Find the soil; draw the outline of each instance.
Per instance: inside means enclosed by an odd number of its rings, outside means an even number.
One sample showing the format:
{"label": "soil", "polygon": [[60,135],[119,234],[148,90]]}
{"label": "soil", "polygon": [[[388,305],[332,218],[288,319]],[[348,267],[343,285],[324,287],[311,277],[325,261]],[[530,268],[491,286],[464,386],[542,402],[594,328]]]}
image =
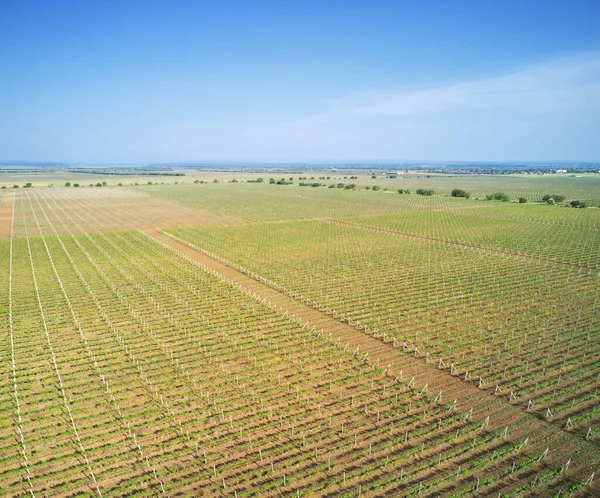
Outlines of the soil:
{"label": "soil", "polygon": [[11,227],[12,213],[14,197],[14,191],[10,190],[0,199],[0,238],[6,238],[10,237],[11,233]]}

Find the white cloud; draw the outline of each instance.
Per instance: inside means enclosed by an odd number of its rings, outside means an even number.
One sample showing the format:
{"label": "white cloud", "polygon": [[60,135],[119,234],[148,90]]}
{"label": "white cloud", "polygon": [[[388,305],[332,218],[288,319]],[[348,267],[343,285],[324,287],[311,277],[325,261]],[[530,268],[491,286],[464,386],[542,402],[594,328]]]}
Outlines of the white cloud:
{"label": "white cloud", "polygon": [[500,76],[429,88],[389,91],[374,90],[367,93],[341,96],[321,103],[325,108],[323,112],[308,115],[303,118],[252,129],[253,143],[266,145],[271,153],[297,158],[386,158],[458,160],[600,160],[600,142],[595,135],[600,127],[600,51],[565,57]]}
{"label": "white cloud", "polygon": [[347,97],[331,101],[334,107],[333,113],[352,114],[366,116],[394,116],[427,114],[451,111],[506,110],[524,112],[541,112],[583,109],[600,106],[600,52],[591,52],[586,54],[563,58],[506,75],[490,78],[425,89],[378,92],[360,96]]}

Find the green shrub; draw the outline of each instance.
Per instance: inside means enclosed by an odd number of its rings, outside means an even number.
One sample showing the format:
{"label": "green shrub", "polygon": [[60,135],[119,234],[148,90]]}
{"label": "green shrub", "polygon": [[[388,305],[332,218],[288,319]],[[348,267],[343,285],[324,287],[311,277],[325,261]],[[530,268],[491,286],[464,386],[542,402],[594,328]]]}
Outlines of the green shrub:
{"label": "green shrub", "polygon": [[506,202],[510,201],[510,200],[509,196],[505,193],[501,192],[495,192],[495,193],[488,195],[486,195],[486,200],[496,200],[504,202]]}
{"label": "green shrub", "polygon": [[428,189],[417,189],[416,192],[417,195],[430,196],[434,195],[434,190]]}
{"label": "green shrub", "polygon": [[574,200],[570,202],[570,206],[576,208],[584,208],[588,207],[588,203],[586,201],[580,200]]}
{"label": "green shrub", "polygon": [[470,197],[470,193],[462,189],[453,189],[451,193],[452,198],[453,197],[457,197],[468,198]]}
{"label": "green shrub", "polygon": [[566,197],[564,195],[556,194],[546,194],[542,197],[542,201],[550,204],[559,203],[564,201]]}

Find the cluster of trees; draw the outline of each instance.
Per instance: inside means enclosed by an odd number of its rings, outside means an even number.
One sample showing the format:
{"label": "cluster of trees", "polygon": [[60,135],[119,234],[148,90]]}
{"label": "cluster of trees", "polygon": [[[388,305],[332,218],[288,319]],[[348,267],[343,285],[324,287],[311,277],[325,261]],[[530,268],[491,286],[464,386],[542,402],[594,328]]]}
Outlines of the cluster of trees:
{"label": "cluster of trees", "polygon": [[300,182],[299,185],[300,186],[318,187],[322,186],[323,184],[318,182],[308,183],[304,182]]}
{"label": "cluster of trees", "polygon": [[578,200],[574,200],[570,202],[570,206],[576,208],[584,208],[588,207],[588,203],[586,201]]}
{"label": "cluster of trees", "polygon": [[[65,187],[72,187],[70,186],[76,187],[80,187],[79,183],[75,183],[71,184],[72,183],[68,181],[65,183]],[[101,187],[106,186],[108,185],[106,181],[102,181],[104,182],[99,182],[95,184],[96,187]],[[94,184],[90,184],[89,186],[91,187],[94,186]],[[122,184],[120,182],[118,186],[122,186]],[[151,184],[151,182],[148,182],[148,184]]]}
{"label": "cluster of trees", "polygon": [[[356,188],[356,184],[349,184],[345,185],[344,183],[339,183],[335,184],[332,184],[327,187],[330,188],[346,189],[350,190]],[[314,184],[305,183],[307,184],[300,183],[300,186],[320,186],[321,184]]]}
{"label": "cluster of trees", "polygon": [[279,180],[275,180],[274,178],[270,178],[269,183],[271,184],[284,185],[288,185],[293,184],[293,177],[290,177],[288,181],[284,178],[280,178]]}
{"label": "cluster of trees", "polygon": [[542,198],[541,200],[546,203],[551,204],[560,203],[564,201],[566,197],[564,195],[556,194],[545,194]]}
{"label": "cluster of trees", "polygon": [[415,193],[419,195],[430,196],[434,195],[434,190],[428,189],[417,189]]}
{"label": "cluster of trees", "polygon": [[398,189],[398,193],[401,194],[410,194],[410,189]]}
{"label": "cluster of trees", "polygon": [[470,193],[462,189],[453,189],[451,192],[451,196],[454,197],[470,198]]}
{"label": "cluster of trees", "polygon": [[[33,188],[33,186],[31,182],[29,182],[24,185],[23,184],[23,188]],[[14,188],[15,189],[21,187],[17,184],[14,184],[12,188]],[[1,189],[6,189],[6,186],[2,186]]]}
{"label": "cluster of trees", "polygon": [[508,202],[510,201],[510,197],[505,193],[501,192],[495,192],[495,193],[487,195],[486,196],[486,200],[496,200],[504,202]]}

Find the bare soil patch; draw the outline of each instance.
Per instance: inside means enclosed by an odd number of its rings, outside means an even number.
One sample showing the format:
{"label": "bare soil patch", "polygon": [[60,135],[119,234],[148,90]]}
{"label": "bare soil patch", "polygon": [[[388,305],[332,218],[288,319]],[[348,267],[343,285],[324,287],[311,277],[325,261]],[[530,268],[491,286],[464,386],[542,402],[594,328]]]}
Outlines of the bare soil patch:
{"label": "bare soil patch", "polygon": [[14,198],[14,191],[10,190],[0,199],[0,238],[7,238],[10,236],[11,228],[12,213]]}

